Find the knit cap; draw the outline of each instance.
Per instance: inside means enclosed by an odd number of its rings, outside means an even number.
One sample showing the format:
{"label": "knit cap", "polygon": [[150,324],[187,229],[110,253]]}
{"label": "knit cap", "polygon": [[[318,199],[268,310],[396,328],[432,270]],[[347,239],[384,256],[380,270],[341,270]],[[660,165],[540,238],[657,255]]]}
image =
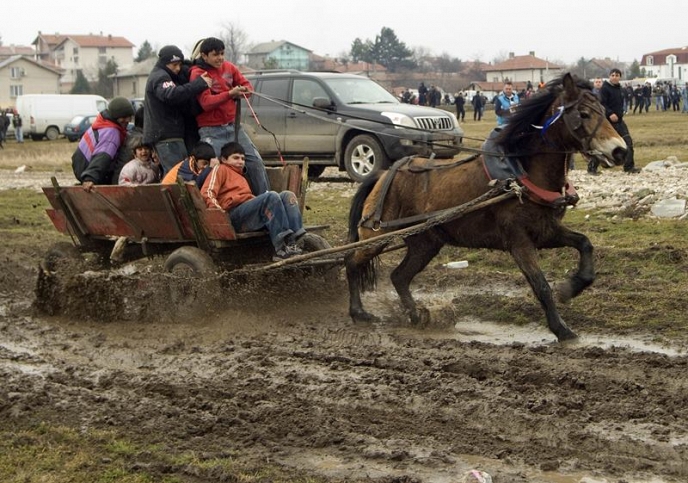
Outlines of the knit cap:
{"label": "knit cap", "polygon": [[177,46],[171,45],[167,45],[160,49],[158,56],[161,63],[166,65],[167,64],[175,62],[181,62],[184,60],[184,56],[181,50]]}
{"label": "knit cap", "polygon": [[123,97],[116,97],[109,102],[108,109],[110,114],[113,119],[117,119],[127,117],[134,116],[134,110],[132,105],[130,101]]}

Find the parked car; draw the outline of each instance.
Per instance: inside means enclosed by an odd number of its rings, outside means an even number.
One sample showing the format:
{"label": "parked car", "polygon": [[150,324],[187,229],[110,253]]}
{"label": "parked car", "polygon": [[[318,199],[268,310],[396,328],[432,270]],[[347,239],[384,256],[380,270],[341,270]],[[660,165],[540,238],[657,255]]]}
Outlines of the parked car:
{"label": "parked car", "polygon": [[63,132],[65,136],[70,142],[74,142],[80,140],[83,135],[95,120],[98,115],[77,115],[68,123],[64,127]]}
{"label": "parked car", "polygon": [[242,125],[268,165],[280,165],[280,153],[287,162],[295,162],[309,156],[309,176],[319,176],[327,166],[335,166],[344,171],[355,181],[362,181],[378,170],[387,169],[393,161],[412,154],[430,155],[433,151],[437,157],[452,157],[458,152],[463,134],[453,113],[438,109],[400,103],[395,97],[372,79],[357,75],[326,72],[264,71],[247,75],[257,93],[270,97],[253,96],[251,102],[260,123],[256,122],[249,109],[242,109]]}

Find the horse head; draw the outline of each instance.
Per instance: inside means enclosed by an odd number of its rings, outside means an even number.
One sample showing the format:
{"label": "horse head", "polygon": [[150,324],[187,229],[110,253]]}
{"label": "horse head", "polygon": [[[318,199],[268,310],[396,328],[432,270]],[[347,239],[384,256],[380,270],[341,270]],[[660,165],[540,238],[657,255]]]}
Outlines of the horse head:
{"label": "horse head", "polygon": [[579,151],[590,156],[596,156],[604,160],[606,167],[624,164],[627,147],[625,141],[616,131],[606,116],[604,107],[600,103],[598,98],[588,89],[580,86],[580,82],[575,79],[571,74],[567,73],[562,78],[562,92],[560,96],[560,113],[565,127],[564,136],[569,135],[568,142]]}
{"label": "horse head", "polygon": [[[507,153],[564,152],[579,152],[600,157],[614,164],[623,164],[626,150],[626,143],[613,127],[606,117],[604,109],[597,98],[592,92],[590,83],[568,74],[550,81],[546,86],[521,104],[499,136],[498,142]],[[539,137],[539,142],[534,139]]]}

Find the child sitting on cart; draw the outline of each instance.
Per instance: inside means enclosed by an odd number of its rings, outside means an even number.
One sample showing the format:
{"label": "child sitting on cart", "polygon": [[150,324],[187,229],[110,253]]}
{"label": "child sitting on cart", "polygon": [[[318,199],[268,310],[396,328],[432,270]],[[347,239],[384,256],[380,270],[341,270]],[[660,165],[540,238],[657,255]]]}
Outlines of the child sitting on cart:
{"label": "child sitting on cart", "polygon": [[119,175],[118,184],[128,186],[157,183],[160,181],[160,165],[153,159],[151,146],[143,142],[143,134],[131,134],[127,142],[129,146],[134,154],[134,159],[125,164]]}
{"label": "child sitting on cart", "polygon": [[202,195],[208,207],[221,209],[227,212],[231,223],[237,232],[255,231],[267,228],[275,250],[274,261],[284,260],[302,253],[296,244],[297,239],[306,233],[303,227],[301,214],[296,196],[290,190],[279,193],[268,191],[257,196],[253,195],[245,175],[245,152],[242,146],[235,142],[230,142],[221,147],[220,164],[212,169],[201,190]]}
{"label": "child sitting on cart", "polygon": [[162,184],[175,184],[179,176],[186,182],[195,181],[200,190],[213,165],[211,161],[215,159],[214,163],[217,163],[214,150],[211,144],[201,141],[193,147],[190,155],[187,158],[173,166],[163,178]]}

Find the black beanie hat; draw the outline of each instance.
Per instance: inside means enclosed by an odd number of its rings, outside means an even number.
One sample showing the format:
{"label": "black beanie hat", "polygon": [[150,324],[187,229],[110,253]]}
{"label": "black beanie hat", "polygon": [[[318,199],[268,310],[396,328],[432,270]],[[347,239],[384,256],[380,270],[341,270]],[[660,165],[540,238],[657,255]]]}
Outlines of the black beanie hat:
{"label": "black beanie hat", "polygon": [[171,45],[167,45],[160,49],[158,56],[161,63],[165,65],[174,62],[181,62],[184,60],[184,56],[181,50],[177,46]]}
{"label": "black beanie hat", "polygon": [[117,119],[127,117],[134,116],[134,110],[132,105],[130,101],[123,97],[116,97],[109,102],[108,109],[110,114],[113,119]]}

